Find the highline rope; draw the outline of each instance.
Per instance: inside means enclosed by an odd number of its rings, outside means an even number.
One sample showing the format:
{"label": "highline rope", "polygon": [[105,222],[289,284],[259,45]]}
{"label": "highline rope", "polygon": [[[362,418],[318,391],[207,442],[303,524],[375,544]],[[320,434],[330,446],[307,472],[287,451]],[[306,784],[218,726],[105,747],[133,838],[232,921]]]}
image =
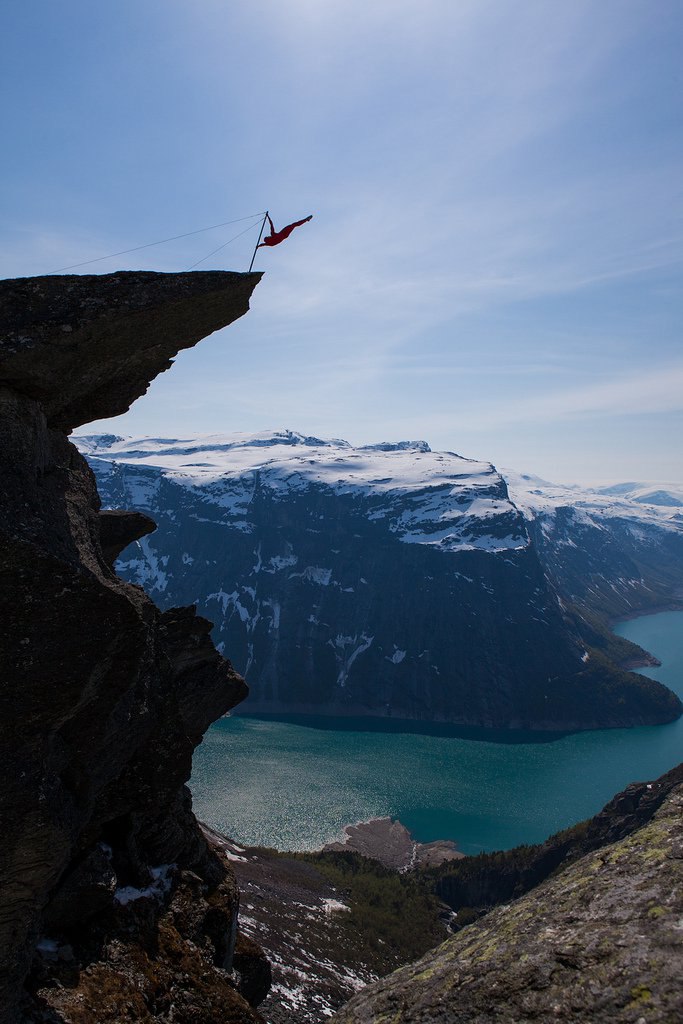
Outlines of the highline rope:
{"label": "highline rope", "polygon": [[[124,255],[168,242],[177,240],[247,220],[253,220],[264,217],[264,210],[259,213],[231,220],[207,227],[191,231],[174,236],[135,247],[104,256],[70,265],[48,272],[48,274],[55,274],[109,259],[118,256]],[[239,237],[255,225],[250,225],[244,232],[240,232],[235,238]],[[226,242],[221,248],[230,243]]]}

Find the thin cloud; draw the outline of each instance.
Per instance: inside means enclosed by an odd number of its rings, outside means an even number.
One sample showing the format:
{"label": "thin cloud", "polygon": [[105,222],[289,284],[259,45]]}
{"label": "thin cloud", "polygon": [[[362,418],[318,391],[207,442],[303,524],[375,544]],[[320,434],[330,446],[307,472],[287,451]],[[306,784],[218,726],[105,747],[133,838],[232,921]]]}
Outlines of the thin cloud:
{"label": "thin cloud", "polygon": [[[515,423],[555,423],[559,421],[590,417],[621,416],[635,417],[655,413],[668,413],[683,410],[683,362],[650,370],[618,375],[609,380],[581,387],[562,390],[550,390],[543,394],[526,398],[522,401],[513,400],[488,410],[482,425],[503,427]],[[475,412],[473,421],[468,421],[470,426],[476,425],[478,418]]]}

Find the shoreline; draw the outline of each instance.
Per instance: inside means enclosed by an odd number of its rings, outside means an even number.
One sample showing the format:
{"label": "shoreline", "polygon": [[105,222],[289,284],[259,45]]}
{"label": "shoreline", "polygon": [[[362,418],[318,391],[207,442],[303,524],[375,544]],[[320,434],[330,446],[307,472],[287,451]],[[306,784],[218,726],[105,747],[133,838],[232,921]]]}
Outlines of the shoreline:
{"label": "shoreline", "polygon": [[618,617],[608,619],[611,630],[619,623],[633,620],[652,615],[660,614],[667,611],[683,611],[683,599],[675,599],[664,604],[653,606],[649,606],[642,610],[620,615]]}
{"label": "shoreline", "polygon": [[334,731],[343,728],[338,722],[353,722],[353,726],[347,726],[348,731],[377,732],[411,734],[516,745],[520,745],[556,742],[576,732],[584,731],[589,727],[576,725],[557,728],[492,727],[477,725],[465,725],[442,719],[416,719],[397,716],[369,715],[350,711],[346,709],[339,710],[335,707],[329,711],[271,710],[233,710],[229,717],[277,722],[322,730],[328,729]]}
{"label": "shoreline", "polygon": [[[427,843],[420,843],[400,820],[385,816],[378,816],[344,826],[343,831],[345,837],[343,841],[335,840],[313,850],[276,850],[278,856],[285,857],[303,852],[317,854],[337,852],[354,852],[380,863],[384,866],[402,873],[420,867],[432,867],[450,860],[464,859],[467,855],[460,851],[455,840],[440,839]],[[228,860],[246,863],[253,851],[261,851],[263,847],[235,840],[201,820],[200,827],[208,841],[220,847]]]}
{"label": "shoreline", "polygon": [[[361,708],[322,708],[308,704],[283,706],[277,709],[271,706],[266,709],[248,708],[248,698],[243,705],[231,712],[231,717],[275,721],[319,729],[339,728],[339,725],[327,725],[331,721],[354,721],[351,730],[393,733],[411,733],[486,742],[520,744],[552,743],[578,732],[590,732],[604,729],[630,727],[621,725],[591,725],[572,723],[559,727],[554,724],[537,723],[532,727],[522,727],[518,725],[498,726],[457,722],[442,718],[413,718],[399,714],[368,714]],[[615,629],[619,624],[668,612],[683,612],[683,598],[672,598],[670,601],[606,619],[609,629],[616,636]],[[651,668],[660,668],[663,664],[656,655],[627,638],[622,638],[643,652],[643,657],[634,657],[612,662],[625,672]]]}
{"label": "shoreline", "polygon": [[344,840],[325,844],[318,852],[322,853],[337,852],[356,852],[363,856],[380,862],[386,867],[402,872],[421,867],[431,867],[450,860],[462,859],[466,856],[459,850],[456,842],[447,838],[425,843],[418,842],[410,831],[399,819],[388,816],[380,816],[344,826]]}
{"label": "shoreline", "polygon": [[[465,807],[462,821],[454,814],[434,819],[435,830],[427,834],[452,837],[472,856],[479,850],[509,849],[522,844],[539,843],[556,831],[595,814],[612,793],[636,779],[651,778],[671,768],[680,761],[680,741],[683,718],[664,728],[625,730],[618,743],[601,738],[599,729],[587,744],[568,737],[561,760],[565,768],[559,777],[561,792],[567,791],[572,813],[557,812],[555,796],[549,801],[545,786],[538,787],[538,818],[544,825],[543,832],[537,829],[537,818],[529,818],[522,805],[515,820],[498,827],[496,803],[488,792],[496,790],[484,776],[476,791],[482,793],[481,814],[486,830],[476,826],[476,836]],[[286,836],[260,825],[253,835],[249,821],[249,841],[243,840],[244,845],[255,843],[273,847],[284,853],[297,850],[319,850],[343,839],[348,833],[341,827],[344,822],[361,824],[381,814],[408,815],[415,804],[415,794],[405,803],[398,778],[394,786],[377,800],[344,803],[341,815],[328,823],[333,827],[313,830],[307,825]],[[674,692],[683,688],[683,679],[679,670],[680,634],[678,613],[683,609],[669,605],[660,610],[677,612],[664,618],[662,631],[668,646],[661,648],[665,666],[676,664]],[[544,743],[529,756],[522,750],[495,752],[502,765],[519,762],[520,777],[527,783],[538,779],[526,766],[539,757],[541,764],[553,763],[554,755]],[[580,777],[585,770],[585,757],[596,779],[596,790],[600,790],[604,776],[614,777],[614,784],[593,803],[582,796],[586,783]],[[455,792],[452,803],[447,794],[434,803],[435,810],[452,807],[453,812],[461,810]],[[480,761],[483,755],[463,750],[463,770]],[[314,750],[327,750],[328,738],[324,736],[311,740]],[[644,625],[641,631],[646,636],[658,634],[652,620],[652,628]],[[298,743],[307,744],[307,737],[296,737],[288,743],[298,749]],[[271,741],[266,729],[258,740],[267,747]],[[249,744],[249,719],[244,722],[244,733]],[[338,750],[346,751],[346,740],[341,736]],[[231,738],[227,735],[220,737],[221,749]],[[204,817],[214,817],[213,811],[203,808]],[[506,781],[501,788],[508,797],[510,788]],[[432,819],[423,814],[415,820],[428,822]],[[648,617],[655,613],[654,608],[648,608]],[[574,763],[577,767],[577,775],[572,776]],[[633,614],[629,621],[644,616]],[[478,796],[474,803],[479,811]],[[238,821],[230,821],[235,829]]]}
{"label": "shoreline", "polygon": [[[683,612],[683,602],[672,601],[665,604],[650,607],[644,610],[626,615],[619,616],[618,618],[609,620],[611,630],[614,635],[621,636],[615,632],[615,627],[621,623],[634,621],[638,619],[669,612]],[[633,658],[617,663],[625,671],[633,671],[637,669],[658,668],[662,666],[661,660],[654,654],[627,638],[622,638],[645,652],[646,658]]]}

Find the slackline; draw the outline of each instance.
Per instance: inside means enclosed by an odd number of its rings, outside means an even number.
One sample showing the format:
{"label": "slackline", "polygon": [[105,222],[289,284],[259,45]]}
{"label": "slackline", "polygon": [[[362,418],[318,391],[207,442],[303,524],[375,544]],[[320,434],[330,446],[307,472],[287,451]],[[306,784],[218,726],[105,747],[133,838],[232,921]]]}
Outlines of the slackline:
{"label": "slackline", "polygon": [[118,256],[124,255],[144,249],[212,230],[247,220],[254,220],[254,223],[192,266],[197,265],[248,231],[258,223],[257,218],[264,217],[264,211],[255,214],[231,220],[148,243],[93,259],[66,266],[49,272],[46,276],[88,265]]}

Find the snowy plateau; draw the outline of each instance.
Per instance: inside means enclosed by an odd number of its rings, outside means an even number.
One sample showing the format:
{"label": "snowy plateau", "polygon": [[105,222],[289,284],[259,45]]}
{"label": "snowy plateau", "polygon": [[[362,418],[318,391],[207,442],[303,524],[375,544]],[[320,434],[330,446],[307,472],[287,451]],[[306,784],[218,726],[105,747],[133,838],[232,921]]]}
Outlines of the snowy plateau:
{"label": "snowy plateau", "polygon": [[546,729],[589,728],[669,721],[681,712],[676,698],[662,685],[623,670],[619,664],[643,662],[643,652],[610,634],[612,620],[679,601],[683,555],[683,492],[681,488],[633,483],[591,490],[555,485],[449,452],[433,452],[423,440],[354,447],[342,440],[326,440],[285,431],[176,438],[84,436],[74,438],[95,473],[104,508],[138,509],[152,517],[159,528],[124,551],[116,566],[121,576],[144,587],[162,608],[197,603],[199,612],[215,623],[213,639],[251,686],[245,711],[388,716],[491,728]]}

